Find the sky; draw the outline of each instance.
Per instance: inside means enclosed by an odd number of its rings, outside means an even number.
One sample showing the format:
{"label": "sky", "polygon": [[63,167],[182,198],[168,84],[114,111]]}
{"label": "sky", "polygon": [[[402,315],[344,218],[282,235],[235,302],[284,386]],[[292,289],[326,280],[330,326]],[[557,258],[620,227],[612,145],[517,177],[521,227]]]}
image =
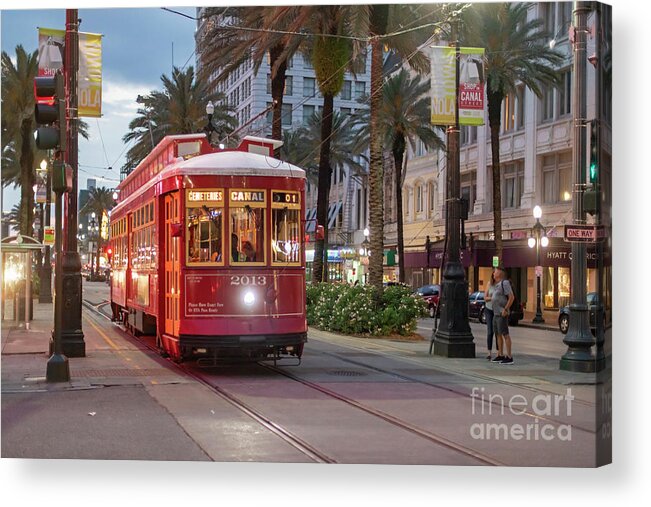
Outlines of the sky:
{"label": "sky", "polygon": [[[80,31],[102,34],[103,65],[102,76],[102,118],[84,118],[89,127],[90,140],[79,138],[79,189],[86,188],[88,178],[97,178],[97,186],[114,187],[118,184],[120,167],[124,164],[126,151],[122,137],[128,130],[128,124],[136,115],[137,108],[136,97],[155,89],[162,89],[160,78],[163,73],[170,75],[173,66],[195,65],[194,44],[195,21],[163,10],[157,7],[144,8],[79,8]],[[8,9],[10,3],[2,0],[0,18],[2,51],[14,56],[16,46],[20,44],[29,52],[37,49],[37,27],[65,29],[65,10],[44,10],[36,8],[25,10]],[[2,208],[7,211],[20,200],[19,189],[6,188]],[[174,9],[194,17],[196,12],[194,7],[179,7]],[[19,2],[11,2],[12,8]],[[90,5],[86,0],[82,5]]]}

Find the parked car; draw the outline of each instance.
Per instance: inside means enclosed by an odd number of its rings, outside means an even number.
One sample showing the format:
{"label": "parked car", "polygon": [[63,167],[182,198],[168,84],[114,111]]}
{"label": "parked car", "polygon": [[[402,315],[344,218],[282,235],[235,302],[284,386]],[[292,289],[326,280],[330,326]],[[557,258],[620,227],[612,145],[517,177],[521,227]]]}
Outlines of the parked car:
{"label": "parked car", "polygon": [[[587,301],[589,309],[589,321],[591,330],[593,335],[596,335],[596,307],[598,300],[598,294],[595,292],[591,292],[587,294]],[[569,325],[569,306],[559,308],[559,312],[558,323],[560,331],[564,334],[568,333]],[[607,312],[604,310],[603,322],[604,328],[608,321]]]}
{"label": "parked car", "polygon": [[[478,319],[480,323],[486,323],[485,310],[485,298],[483,290],[478,292],[474,292],[469,295],[469,317]],[[524,317],[524,307],[514,292],[515,299],[511,307],[509,315],[509,325],[516,326]]]}
{"label": "parked car", "polygon": [[425,285],[416,289],[416,294],[422,297],[425,301],[427,303],[429,316],[433,318],[437,315],[438,311],[439,300],[440,294],[440,285]]}

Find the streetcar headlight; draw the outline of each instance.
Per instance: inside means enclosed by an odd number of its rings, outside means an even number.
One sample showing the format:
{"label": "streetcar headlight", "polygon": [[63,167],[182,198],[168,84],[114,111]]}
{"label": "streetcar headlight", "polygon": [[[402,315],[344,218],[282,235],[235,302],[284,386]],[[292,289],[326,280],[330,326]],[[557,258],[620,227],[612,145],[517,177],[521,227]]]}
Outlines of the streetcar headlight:
{"label": "streetcar headlight", "polygon": [[253,293],[254,292],[248,291],[244,294],[244,296],[243,300],[244,304],[249,306],[253,304],[255,301],[255,297]]}

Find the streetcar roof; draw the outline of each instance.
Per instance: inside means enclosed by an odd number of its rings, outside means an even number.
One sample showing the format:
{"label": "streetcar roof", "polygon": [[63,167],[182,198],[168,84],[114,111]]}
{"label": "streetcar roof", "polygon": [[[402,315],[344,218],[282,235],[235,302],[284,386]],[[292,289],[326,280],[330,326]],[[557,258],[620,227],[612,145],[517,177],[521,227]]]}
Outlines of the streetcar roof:
{"label": "streetcar roof", "polygon": [[161,179],[176,175],[197,175],[201,174],[212,175],[233,175],[286,177],[305,178],[305,171],[298,166],[267,156],[253,153],[234,150],[232,151],[224,151],[197,156],[171,165],[164,169],[159,175]]}

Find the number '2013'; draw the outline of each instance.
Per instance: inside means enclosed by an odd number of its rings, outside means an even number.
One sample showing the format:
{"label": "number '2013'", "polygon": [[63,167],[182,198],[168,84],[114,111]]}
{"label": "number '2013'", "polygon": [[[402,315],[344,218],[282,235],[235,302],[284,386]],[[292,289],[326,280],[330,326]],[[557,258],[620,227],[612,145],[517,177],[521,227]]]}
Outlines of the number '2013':
{"label": "number '2013'", "polygon": [[266,276],[254,275],[232,275],[230,278],[230,285],[239,285],[248,286],[250,285],[255,286],[262,286],[266,285]]}

